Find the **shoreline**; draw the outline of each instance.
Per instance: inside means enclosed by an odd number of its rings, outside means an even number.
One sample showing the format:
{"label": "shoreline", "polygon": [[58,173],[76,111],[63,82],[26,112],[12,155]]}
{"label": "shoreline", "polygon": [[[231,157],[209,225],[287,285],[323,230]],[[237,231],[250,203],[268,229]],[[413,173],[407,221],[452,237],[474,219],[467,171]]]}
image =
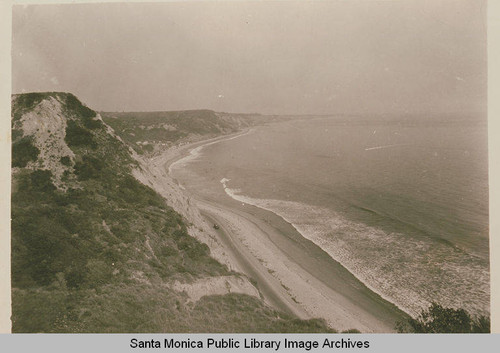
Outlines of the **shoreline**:
{"label": "shoreline", "polygon": [[171,175],[171,168],[176,164],[189,159],[193,159],[198,157],[200,151],[204,148],[210,145],[218,143],[224,141],[233,139],[252,133],[256,128],[247,128],[242,131],[235,133],[227,135],[218,136],[207,140],[204,140],[187,144],[178,148],[178,156],[166,162],[168,174]]}
{"label": "shoreline", "polygon": [[172,166],[190,158],[196,158],[200,150],[209,145],[248,134],[254,129],[250,128],[241,132],[229,135],[225,135],[171,149],[151,159],[159,167],[175,182],[195,205],[208,225],[216,223],[220,225],[220,229],[216,231],[212,230],[224,247],[224,251],[231,259],[233,266],[255,281],[265,301],[270,305],[291,313],[300,318],[305,319],[316,317],[324,318],[331,327],[338,330],[358,329],[363,332],[393,332],[396,321],[406,318],[407,314],[369,288],[318,246],[306,238],[291,224],[274,212],[250,205],[243,205],[223,193],[226,198],[204,199],[185,190],[171,174]]}
{"label": "shoreline", "polygon": [[356,329],[366,333],[379,332],[394,332],[395,323],[406,317],[406,314],[368,288],[318,246],[298,233],[293,226],[274,213],[250,205],[240,206],[228,203],[224,204],[201,200],[196,201],[202,212],[216,217],[219,222],[233,229],[233,239],[241,244],[248,252],[259,260],[259,265],[272,276],[271,280],[278,289],[283,289],[291,304],[301,308],[309,314],[308,318],[320,317],[326,320],[330,327],[340,331]]}
{"label": "shoreline", "polygon": [[[307,235],[305,232],[301,232],[296,224],[285,215],[264,206],[255,204],[247,200],[246,201],[247,204],[257,208],[271,213],[280,218],[285,222],[289,224],[294,230],[304,238],[312,242],[313,243],[326,253],[327,253],[330,258],[344,268],[366,287],[384,300],[394,305],[401,311],[409,315],[409,310],[402,307],[394,302],[391,298],[386,296],[380,291],[373,287],[369,282],[364,280],[347,266],[341,263],[340,260],[336,259],[334,255],[330,253],[328,249],[322,248],[320,244],[319,244],[309,237]],[[234,195],[226,190],[228,190],[224,185],[224,188],[229,197],[239,202],[238,195]]]}

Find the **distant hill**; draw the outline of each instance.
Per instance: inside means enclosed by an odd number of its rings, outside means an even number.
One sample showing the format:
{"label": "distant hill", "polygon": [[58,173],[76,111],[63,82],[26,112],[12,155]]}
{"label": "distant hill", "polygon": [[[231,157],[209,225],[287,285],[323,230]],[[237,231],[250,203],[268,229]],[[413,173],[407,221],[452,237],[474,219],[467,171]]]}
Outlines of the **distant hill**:
{"label": "distant hill", "polygon": [[174,144],[196,141],[223,134],[235,132],[256,124],[272,121],[276,118],[263,116],[256,114],[241,114],[219,113],[209,110],[189,110],[185,111],[149,112],[101,112],[104,121],[113,128],[122,139],[139,154],[156,152]]}
{"label": "distant hill", "polygon": [[211,295],[194,302],[171,283],[189,283],[202,279],[221,277],[247,284],[245,276],[230,271],[210,256],[209,247],[192,237],[188,231],[188,221],[168,206],[165,199],[133,177],[131,172],[139,166],[130,147],[145,153],[139,141],[160,141],[168,145],[186,139],[231,132],[254,123],[253,118],[228,117],[209,111],[158,113],[116,113],[100,115],[80,102],[73,94],[50,92],[13,95],[12,100],[12,309],[13,332],[329,332],[321,320],[302,321],[266,306],[260,298],[244,294]]}

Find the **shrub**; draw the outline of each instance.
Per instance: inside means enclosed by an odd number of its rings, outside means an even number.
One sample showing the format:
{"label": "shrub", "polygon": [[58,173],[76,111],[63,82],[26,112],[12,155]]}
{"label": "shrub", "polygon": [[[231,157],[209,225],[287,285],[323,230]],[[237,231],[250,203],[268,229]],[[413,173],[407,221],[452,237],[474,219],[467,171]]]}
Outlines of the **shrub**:
{"label": "shrub", "polygon": [[96,142],[95,142],[92,134],[87,130],[79,126],[73,121],[69,120],[67,125],[66,132],[65,140],[69,147],[82,146],[87,146],[95,149],[97,146]]}
{"label": "shrub", "polygon": [[101,121],[96,119],[90,118],[83,118],[83,123],[86,128],[91,129],[95,129],[99,128],[103,126]]}
{"label": "shrub", "polygon": [[15,116],[15,120],[16,120],[21,117],[21,112],[33,109],[37,104],[41,102],[46,95],[47,94],[42,93],[34,92],[32,93],[28,93],[20,95],[18,97],[15,104],[16,108],[18,114],[14,114]]}
{"label": "shrub", "polygon": [[12,129],[11,134],[12,141],[15,141],[23,136],[23,131],[20,129]]}
{"label": "shrub", "polygon": [[446,308],[436,303],[432,303],[429,308],[422,311],[416,319],[410,318],[406,321],[396,323],[396,328],[398,332],[427,333],[486,333],[490,332],[490,319],[486,317],[482,316],[476,319],[472,318],[469,313],[462,309]]}
{"label": "shrub", "polygon": [[62,164],[66,166],[70,166],[71,164],[71,160],[69,156],[64,156],[60,158],[61,165]]}
{"label": "shrub", "polygon": [[55,187],[51,181],[52,175],[51,171],[47,170],[35,170],[30,176],[31,187],[36,190],[44,192],[49,192],[55,190]]}
{"label": "shrub", "polygon": [[91,118],[96,116],[96,112],[91,109],[85,106],[72,94],[67,94],[66,103],[67,109],[71,111],[76,113],[82,117],[87,118]]}
{"label": "shrub", "polygon": [[102,169],[105,167],[104,162],[94,157],[88,156],[83,156],[82,161],[75,163],[75,173],[78,177],[78,179],[83,181],[86,180],[99,177]]}
{"label": "shrub", "polygon": [[209,256],[210,252],[209,248],[206,244],[195,241],[187,250],[186,248],[186,253],[190,258],[194,259],[198,259],[202,257]]}
{"label": "shrub", "polygon": [[25,167],[29,161],[35,161],[39,155],[40,151],[37,147],[33,145],[32,141],[32,137],[24,137],[12,144],[12,167]]}
{"label": "shrub", "polygon": [[65,270],[65,275],[64,277],[66,281],[68,288],[80,288],[81,285],[86,281],[87,273],[88,272],[87,268],[81,265],[74,265],[76,266],[71,266],[66,272]]}

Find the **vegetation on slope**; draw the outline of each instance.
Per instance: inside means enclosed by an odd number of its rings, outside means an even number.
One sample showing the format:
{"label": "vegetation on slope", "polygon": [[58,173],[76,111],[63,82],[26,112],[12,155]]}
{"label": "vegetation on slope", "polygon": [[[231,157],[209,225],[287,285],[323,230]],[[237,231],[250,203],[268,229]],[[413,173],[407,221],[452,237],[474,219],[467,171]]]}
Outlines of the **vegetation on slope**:
{"label": "vegetation on slope", "polygon": [[295,333],[332,332],[325,324],[323,320],[301,320],[275,310],[265,305],[259,299],[241,294],[231,294],[220,296],[205,296],[195,303],[187,303],[183,295],[164,286],[153,284],[136,284],[125,283],[101,286],[99,290],[70,290],[55,286],[45,289],[14,291],[13,311],[27,314],[17,315],[16,332],[74,332],[78,333],[91,332],[109,333],[156,332],[281,332]]}
{"label": "vegetation on slope", "polygon": [[114,129],[117,134],[139,154],[149,153],[181,142],[192,142],[203,138],[207,138],[222,134],[232,133],[256,124],[271,121],[275,118],[261,116],[254,114],[238,114],[218,113],[208,110],[190,110],[186,111],[152,112],[102,113],[103,120]]}
{"label": "vegetation on slope", "polygon": [[410,318],[406,321],[397,323],[396,328],[398,332],[405,333],[490,333],[490,319],[484,316],[474,318],[467,312],[463,309],[446,308],[436,303],[432,303],[429,308],[422,311],[417,318]]}
{"label": "vegetation on slope", "polygon": [[[167,284],[175,280],[187,282],[209,276],[229,275],[230,271],[210,256],[208,247],[188,235],[186,221],[170,207],[160,195],[131,176],[131,170],[136,164],[125,145],[107,132],[106,127],[93,111],[83,105],[73,95],[62,93],[17,95],[13,100],[13,146],[14,165],[12,196],[12,315],[13,332],[217,332],[221,331],[272,332],[328,332],[323,320],[301,321],[267,307],[258,299],[243,295],[209,296],[191,304],[186,295],[170,288]],[[41,158],[35,147],[27,144],[33,136],[26,136],[20,123],[26,113],[32,112],[43,102],[50,99],[56,107],[60,103],[67,124],[63,143],[68,145],[75,156],[63,156],[54,164],[44,164],[56,168],[59,163],[66,168],[62,185],[54,182],[54,170],[41,168],[29,162]],[[45,112],[41,110],[39,122],[41,130]]]}
{"label": "vegetation on slope", "polygon": [[39,155],[40,151],[37,147],[33,145],[32,138],[28,137],[24,137],[16,139],[12,146],[13,154],[12,165],[14,167],[25,167],[29,161],[35,161]]}

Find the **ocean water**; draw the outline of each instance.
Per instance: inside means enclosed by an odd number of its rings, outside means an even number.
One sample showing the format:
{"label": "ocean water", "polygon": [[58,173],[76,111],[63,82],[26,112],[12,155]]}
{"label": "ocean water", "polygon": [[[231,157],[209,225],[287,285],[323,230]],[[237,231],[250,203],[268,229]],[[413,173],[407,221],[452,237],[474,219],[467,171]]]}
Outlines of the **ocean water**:
{"label": "ocean water", "polygon": [[434,301],[446,306],[462,307],[474,314],[489,314],[488,172],[487,157],[487,124],[474,121],[447,121],[427,118],[426,122],[364,120],[344,118],[308,118],[259,127],[247,134],[199,148],[188,158],[172,166],[171,171],[183,186],[202,196],[209,197],[223,193],[240,202],[257,206],[276,213],[292,224],[305,237],[317,244],[370,288],[405,311],[414,315]]}

